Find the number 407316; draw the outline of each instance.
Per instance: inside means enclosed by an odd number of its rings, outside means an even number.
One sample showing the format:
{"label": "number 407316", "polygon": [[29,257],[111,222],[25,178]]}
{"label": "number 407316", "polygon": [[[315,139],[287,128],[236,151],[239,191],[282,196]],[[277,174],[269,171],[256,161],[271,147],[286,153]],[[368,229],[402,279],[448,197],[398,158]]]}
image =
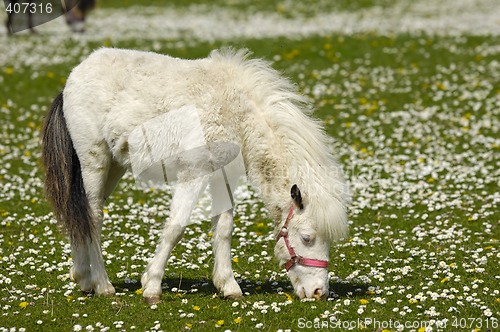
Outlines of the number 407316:
{"label": "number 407316", "polygon": [[47,4],[42,3],[26,2],[20,2],[22,3],[16,2],[14,3],[10,2],[5,9],[8,14],[17,14],[21,13],[28,14],[26,13],[35,14],[41,14],[43,13],[48,14],[52,13],[53,9],[51,3],[45,3]]}
{"label": "number 407316", "polygon": [[472,318],[454,318],[451,325],[455,328],[465,329],[476,328],[495,328],[495,329],[499,327],[499,323],[498,320],[494,319]]}

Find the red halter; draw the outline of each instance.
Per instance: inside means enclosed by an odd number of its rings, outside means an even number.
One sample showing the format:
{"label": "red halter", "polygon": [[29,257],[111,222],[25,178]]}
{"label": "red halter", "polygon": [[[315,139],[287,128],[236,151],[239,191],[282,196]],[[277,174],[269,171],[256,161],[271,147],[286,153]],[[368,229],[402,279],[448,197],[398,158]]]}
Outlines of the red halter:
{"label": "red halter", "polygon": [[299,264],[305,266],[323,268],[328,268],[328,261],[306,258],[296,254],[294,250],[291,246],[289,242],[288,235],[288,225],[293,215],[294,211],[294,204],[292,204],[289,211],[288,215],[282,228],[279,234],[278,233],[277,242],[281,238],[283,238],[286,246],[288,250],[291,257],[286,261],[285,266],[286,271],[289,271],[295,264]]}

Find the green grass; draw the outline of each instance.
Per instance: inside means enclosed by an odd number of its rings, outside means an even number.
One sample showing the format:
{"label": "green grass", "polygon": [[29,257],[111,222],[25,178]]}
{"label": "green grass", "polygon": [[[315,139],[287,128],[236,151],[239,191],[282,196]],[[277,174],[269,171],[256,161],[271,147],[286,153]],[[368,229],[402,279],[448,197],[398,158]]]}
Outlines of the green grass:
{"label": "green grass", "polygon": [[[302,323],[314,330],[340,321],[344,330],[361,328],[357,323],[372,319],[365,330],[397,330],[394,326],[374,325],[395,322],[447,324],[439,330],[494,330],[500,316],[498,223],[499,147],[500,91],[497,36],[442,36],[414,33],[387,35],[370,32],[321,36],[202,41],[173,48],[163,40],[65,40],[53,54],[64,60],[47,65],[25,64],[12,57],[0,71],[0,304],[1,308],[0,329],[16,328],[69,331],[75,327],[118,330],[220,330],[245,331],[260,328],[267,331],[299,330]],[[57,230],[42,194],[42,175],[39,165],[39,130],[44,114],[73,67],[92,50],[104,45],[156,51],[186,58],[205,57],[212,48],[230,45],[249,48],[258,57],[274,60],[274,66],[296,83],[301,92],[307,95],[333,141],[334,150],[354,190],[349,216],[352,223],[349,238],[331,246],[331,299],[323,302],[302,302],[293,297],[289,280],[273,258],[272,225],[256,196],[243,201],[238,208],[233,246],[234,270],[246,296],[238,301],[220,299],[211,283],[210,224],[206,221],[192,225],[167,266],[162,303],[152,308],[143,303],[139,281],[147,260],[151,256],[169,205],[169,193],[138,191],[130,178],[122,182],[108,202],[103,234],[108,273],[118,292],[112,299],[87,296],[69,281],[70,254],[66,239]],[[216,1],[210,6],[272,12],[297,2],[272,2]],[[376,1],[344,1],[334,4],[320,2],[320,9],[352,11],[385,3]],[[2,39],[10,47],[49,43],[50,34]],[[101,8],[119,8],[133,3],[110,1]],[[316,15],[320,10],[304,9],[294,15]],[[168,6],[188,6],[203,1],[177,2]]]}
{"label": "green grass", "polygon": [[205,0],[196,0],[186,1],[178,0],[166,2],[161,0],[145,1],[115,0],[98,2],[98,7],[105,8],[124,8],[141,5],[146,6],[189,8],[193,6],[203,6],[233,9],[248,13],[261,12],[276,12],[287,17],[291,17],[299,15],[310,16],[319,13],[332,10],[347,11],[358,10],[378,6],[390,6],[394,4],[394,1],[384,0],[361,0],[355,1],[343,0],[333,1],[321,0],[312,2],[280,1],[274,0],[270,1],[262,0],[255,1],[245,0],[217,0],[209,2]]}

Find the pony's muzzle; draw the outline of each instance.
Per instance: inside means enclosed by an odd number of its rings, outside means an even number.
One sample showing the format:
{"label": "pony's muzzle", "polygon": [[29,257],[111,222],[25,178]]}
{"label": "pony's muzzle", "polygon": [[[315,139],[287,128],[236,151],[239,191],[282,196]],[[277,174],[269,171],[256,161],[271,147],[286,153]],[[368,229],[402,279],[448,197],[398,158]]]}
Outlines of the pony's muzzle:
{"label": "pony's muzzle", "polygon": [[328,290],[323,287],[311,288],[306,289],[305,287],[300,287],[297,291],[297,295],[298,295],[300,299],[309,298],[317,300],[326,300],[328,294]]}

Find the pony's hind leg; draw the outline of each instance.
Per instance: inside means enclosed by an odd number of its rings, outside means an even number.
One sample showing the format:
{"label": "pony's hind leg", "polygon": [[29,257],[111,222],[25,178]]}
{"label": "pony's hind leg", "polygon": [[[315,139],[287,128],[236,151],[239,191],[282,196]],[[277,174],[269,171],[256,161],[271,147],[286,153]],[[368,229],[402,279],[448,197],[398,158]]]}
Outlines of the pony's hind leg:
{"label": "pony's hind leg", "polygon": [[70,269],[70,279],[75,282],[79,284],[81,291],[86,292],[90,292],[93,287],[91,280],[91,275],[88,246],[88,242],[76,245],[75,243],[71,243],[72,259],[73,265]]}
{"label": "pony's hind leg", "polygon": [[232,269],[231,246],[231,242],[233,226],[233,209],[226,211],[212,219],[213,227],[213,244],[214,258],[213,281],[214,285],[221,293],[225,298],[238,298],[242,296],[242,292],[240,287],[234,278],[234,274]]}
{"label": "pony's hind leg", "polygon": [[144,300],[149,304],[157,303],[161,301],[161,283],[164,273],[166,263],[175,245],[179,242],[183,235],[194,207],[207,185],[207,181],[204,177],[186,182],[178,183],[175,187],[170,212],[170,216],[165,225],[163,230],[154,256],[147,266],[146,270],[141,279]]}
{"label": "pony's hind leg", "polygon": [[70,270],[70,278],[79,284],[81,291],[86,292],[95,291],[96,295],[112,295],[115,291],[109,280],[105,270],[101,250],[101,243],[100,239],[102,227],[102,211],[104,200],[103,194],[104,190],[103,184],[106,178],[103,174],[103,169],[98,171],[92,167],[84,167],[82,170],[82,176],[92,216],[92,239],[86,239],[83,243],[71,244],[73,264]]}
{"label": "pony's hind leg", "polygon": [[115,185],[117,180],[113,180],[113,184],[107,183],[114,177],[110,174],[111,166],[111,155],[104,149],[103,144],[94,144],[87,154],[80,154],[84,156],[82,163],[82,176],[90,207],[92,211],[93,227],[93,233],[92,240],[87,244],[88,256],[88,260],[90,267],[90,275],[85,275],[86,278],[79,280],[82,291],[84,286],[90,284],[96,295],[101,295],[106,296],[115,294],[115,290],[111,283],[105,270],[104,262],[101,249],[101,236],[103,217],[103,206],[108,187]]}

